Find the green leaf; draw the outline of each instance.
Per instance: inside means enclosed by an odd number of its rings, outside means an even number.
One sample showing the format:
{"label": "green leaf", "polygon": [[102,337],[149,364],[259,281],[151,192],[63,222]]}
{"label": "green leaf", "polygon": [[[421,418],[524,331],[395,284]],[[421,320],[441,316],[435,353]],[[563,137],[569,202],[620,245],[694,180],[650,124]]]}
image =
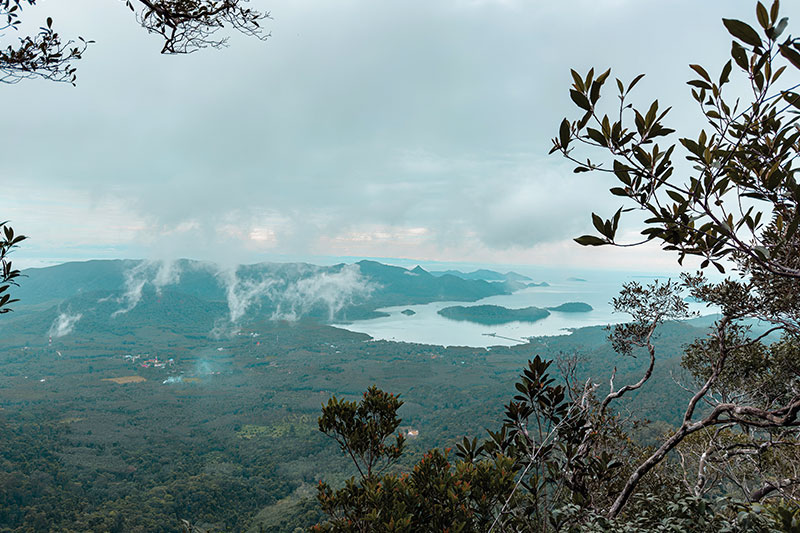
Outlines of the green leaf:
{"label": "green leaf", "polygon": [[762,28],[766,29],[770,27],[770,18],[766,8],[761,2],[758,2],[756,8],[757,19]]}
{"label": "green leaf", "polygon": [[579,91],[585,91],[585,89],[582,78],[576,71],[571,69],[571,74],[576,87]]}
{"label": "green leaf", "polygon": [[711,82],[711,79],[709,75],[705,69],[701,66],[696,64],[690,64],[689,67],[693,69],[696,72],[704,79],[709,82]]}
{"label": "green leaf", "polygon": [[687,82],[688,85],[709,90],[711,90],[711,85],[701,80],[689,80],[691,81]]}
{"label": "green leaf", "polygon": [[644,77],[644,74],[638,74],[632,81],[628,87],[626,93],[631,91],[636,84]]}
{"label": "green leaf", "polygon": [[729,81],[729,77],[732,69],[732,65],[730,59],[724,66],[721,73],[719,80],[720,87]]}
{"label": "green leaf", "polygon": [[655,100],[651,105],[645,117],[645,122],[648,128],[652,125],[656,118],[656,114],[658,109],[658,100]]}
{"label": "green leaf", "polygon": [[609,244],[609,243],[595,236],[585,235],[578,238],[575,238],[574,241],[583,246],[600,246]]}
{"label": "green leaf", "polygon": [[793,64],[796,68],[800,69],[800,54],[796,51],[788,46],[784,45],[780,45],[780,51],[783,56]]}
{"label": "green leaf", "polygon": [[590,92],[590,101],[594,104],[599,100],[601,87],[602,87],[602,83],[595,81],[592,85]]}
{"label": "green leaf", "polygon": [[571,98],[576,105],[581,108],[587,111],[591,110],[591,105],[588,99],[585,95],[580,92],[573,89],[574,90],[570,90],[570,94]]}
{"label": "green leaf", "polygon": [[586,132],[588,137],[599,144],[603,146],[607,146],[607,142],[605,137],[600,131],[593,128],[587,128]]}
{"label": "green leaf", "polygon": [[560,143],[562,148],[565,149],[568,147],[570,140],[570,125],[569,121],[565,118],[560,125],[559,134]]}
{"label": "green leaf", "polygon": [[605,231],[603,219],[594,213],[592,213],[592,221],[594,226],[599,232],[605,236],[609,236]]}
{"label": "green leaf", "polygon": [[672,190],[667,190],[667,193],[672,200],[680,204],[684,202],[685,198],[678,193]]}
{"label": "green leaf", "polygon": [[694,141],[687,138],[683,138],[679,140],[684,146],[686,148],[693,154],[701,158],[704,150]]}
{"label": "green leaf", "polygon": [[749,65],[746,51],[740,44],[733,40],[732,44],[731,55],[734,60],[738,66],[744,70],[749,71]]}
{"label": "green leaf", "polygon": [[759,48],[761,45],[761,39],[756,31],[750,26],[744,22],[734,19],[723,19],[723,23],[731,35],[746,43]]}
{"label": "green leaf", "polygon": [[791,92],[782,93],[782,96],[788,103],[797,108],[800,109],[800,94],[795,93]]}
{"label": "green leaf", "polygon": [[594,68],[590,68],[590,69],[584,81],[584,91],[589,88],[591,87],[592,81],[594,74]]}

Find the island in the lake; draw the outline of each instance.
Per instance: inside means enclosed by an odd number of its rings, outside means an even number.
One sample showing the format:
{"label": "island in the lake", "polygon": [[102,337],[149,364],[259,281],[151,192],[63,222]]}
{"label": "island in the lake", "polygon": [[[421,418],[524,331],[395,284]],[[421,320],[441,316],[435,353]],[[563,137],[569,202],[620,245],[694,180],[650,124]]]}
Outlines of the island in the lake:
{"label": "island in the lake", "polygon": [[529,307],[517,309],[511,309],[500,306],[492,305],[478,305],[476,306],[453,306],[444,308],[438,311],[439,315],[452,320],[465,321],[486,325],[498,325],[517,321],[526,322],[534,322],[545,318],[550,315],[548,310],[535,307]]}
{"label": "island in the lake", "polygon": [[568,313],[574,313],[589,312],[593,310],[592,306],[586,303],[582,302],[568,302],[555,307],[548,307],[547,310]]}
{"label": "island in the lake", "polygon": [[408,316],[411,316],[416,314],[416,312],[411,309],[406,309],[402,311],[401,310],[401,314]]}
{"label": "island in the lake", "polygon": [[517,321],[522,322],[535,322],[549,316],[551,311],[566,313],[575,313],[588,312],[593,310],[592,306],[583,302],[568,302],[555,307],[542,308],[532,307],[513,309],[495,305],[453,306],[444,308],[438,311],[438,314],[448,319],[471,322],[484,325],[499,325]]}

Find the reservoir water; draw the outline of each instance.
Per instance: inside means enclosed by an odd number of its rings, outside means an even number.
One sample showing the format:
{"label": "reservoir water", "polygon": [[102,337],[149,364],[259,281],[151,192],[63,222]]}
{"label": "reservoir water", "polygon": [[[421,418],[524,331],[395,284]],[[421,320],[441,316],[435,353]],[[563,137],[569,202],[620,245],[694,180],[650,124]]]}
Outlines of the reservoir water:
{"label": "reservoir water", "polygon": [[[610,301],[619,294],[623,279],[619,276],[609,276],[604,279],[587,281],[572,279],[551,283],[546,287],[530,287],[509,295],[494,296],[474,302],[435,302],[426,304],[392,307],[379,309],[390,316],[333,325],[352,331],[366,333],[375,339],[449,346],[462,346],[483,347],[526,343],[526,337],[541,336],[568,335],[573,328],[621,323],[630,319],[628,314],[614,313]],[[550,311],[550,316],[535,322],[515,322],[499,325],[486,325],[448,319],[438,314],[439,309],[455,305],[467,306],[489,304],[510,308],[537,307],[554,307],[567,302],[585,302],[594,307],[592,311],[580,313],[569,313]],[[690,309],[704,315],[714,312],[703,305],[690,303]],[[643,283],[651,282],[653,277],[640,276],[636,281]],[[407,309],[414,311],[413,315],[402,314]]]}

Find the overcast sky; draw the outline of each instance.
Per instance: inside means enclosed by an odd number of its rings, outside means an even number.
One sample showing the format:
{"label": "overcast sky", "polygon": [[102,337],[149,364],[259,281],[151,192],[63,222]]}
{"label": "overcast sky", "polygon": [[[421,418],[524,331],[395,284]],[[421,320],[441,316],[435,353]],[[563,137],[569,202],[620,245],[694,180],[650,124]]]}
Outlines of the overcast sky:
{"label": "overcast sky", "polygon": [[[266,43],[234,35],[225,50],[204,50],[188,56],[159,56],[160,42],[140,29],[121,0],[40,0],[38,8],[25,8],[25,20],[38,26],[50,14],[61,34],[96,40],[79,64],[77,88],[35,80],[3,87],[3,116],[0,131],[0,217],[31,238],[14,255],[21,266],[64,260],[119,257],[190,258],[240,262],[291,259],[321,260],[327,256],[384,257],[475,263],[661,268],[674,263],[674,257],[649,250],[583,250],[570,239],[590,230],[590,211],[611,214],[617,207],[602,176],[572,174],[571,167],[547,152],[561,118],[576,115],[568,96],[570,69],[611,68],[626,81],[642,71],[648,74],[638,90],[642,102],[656,97],[674,108],[671,124],[692,129],[700,123],[684,82],[692,75],[687,65],[698,61],[716,72],[726,59],[731,41],[720,21],[723,16],[754,20],[754,1],[541,0],[252,0],[252,6],[272,11],[271,38]],[[784,1],[791,22],[800,21],[800,5]]]}

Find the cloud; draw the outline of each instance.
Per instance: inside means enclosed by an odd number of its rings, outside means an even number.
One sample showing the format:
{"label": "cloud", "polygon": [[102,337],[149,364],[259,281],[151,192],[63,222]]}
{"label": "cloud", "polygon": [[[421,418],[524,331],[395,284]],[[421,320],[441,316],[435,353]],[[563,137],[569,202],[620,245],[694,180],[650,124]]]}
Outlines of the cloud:
{"label": "cloud", "polygon": [[[362,255],[387,257],[399,250],[406,257],[470,260],[476,248],[521,260],[533,247],[569,239],[590,211],[606,210],[608,193],[583,176],[575,178],[558,157],[544,157],[560,120],[575,109],[568,96],[569,68],[614,67],[613,75],[626,79],[648,71],[637,92],[648,105],[652,96],[674,107],[672,122],[691,129],[697,124],[696,107],[686,95],[687,63],[720,64],[727,58],[730,39],[720,23],[720,16],[753,19],[752,6],[719,0],[662,2],[622,0],[542,2],[511,0],[414,0],[407,2],[280,0],[270,2],[272,38],[265,43],[235,36],[225,51],[204,50],[188,57],[161,57],[157,39],[141,30],[120,2],[85,0],[79,10],[65,2],[26,7],[26,17],[35,28],[50,14],[62,35],[80,35],[97,40],[79,64],[77,90],[39,82],[3,88],[14,105],[5,110],[0,145],[14,147],[15,157],[2,160],[3,182],[26,184],[4,189],[0,212],[31,238],[17,256],[75,258],[109,257],[194,258],[234,264],[276,259],[281,255],[342,255],[344,248],[357,246],[342,236],[380,232],[402,234],[407,228],[427,228],[425,237],[400,243],[377,239],[356,244]],[[793,21],[800,3],[782,6]]]}
{"label": "cloud", "polygon": [[333,272],[323,271],[314,266],[297,264],[287,276],[278,276],[268,271],[254,278],[252,274],[245,275],[241,269],[220,268],[216,276],[225,288],[229,315],[227,324],[219,322],[215,325],[214,336],[224,336],[226,328],[235,330],[245,316],[265,303],[269,304],[274,310],[269,319],[295,321],[310,313],[320,305],[326,309],[329,319],[333,319],[344,307],[358,298],[368,297],[374,289],[374,285],[362,275],[358,265],[346,265],[338,271]]}
{"label": "cloud", "polygon": [[227,303],[229,311],[229,323],[236,325],[248,310],[259,304],[261,298],[267,297],[271,294],[271,290],[276,283],[276,280],[268,277],[256,280],[243,278],[238,275],[237,270],[228,268],[219,270],[217,277],[225,287]]}
{"label": "cloud", "polygon": [[141,262],[124,272],[124,280],[125,293],[116,300],[119,303],[123,304],[123,307],[115,311],[111,314],[112,318],[126,313],[135,308],[141,299],[144,286],[148,281],[145,274],[147,263]]}
{"label": "cloud", "polygon": [[61,312],[51,325],[48,334],[48,336],[58,338],[70,334],[73,330],[78,321],[82,318],[82,314],[79,313],[73,314],[66,312]]}
{"label": "cloud", "polygon": [[152,285],[158,295],[164,287],[177,283],[180,279],[180,268],[175,261],[140,261],[124,272],[124,294],[115,300],[124,306],[112,313],[112,318],[130,311],[136,307],[141,300],[144,287],[148,284]]}
{"label": "cloud", "polygon": [[367,298],[375,288],[373,284],[362,276],[359,265],[345,265],[338,273],[323,272],[310,277],[297,280],[280,292],[276,294],[277,308],[271,317],[275,320],[296,320],[306,314],[315,306],[321,304],[328,308],[328,320],[333,320],[335,316],[346,306],[358,298]]}
{"label": "cloud", "polygon": [[157,294],[160,294],[164,286],[177,284],[180,280],[181,271],[176,261],[160,261],[155,276],[152,281],[152,283],[156,290]]}

